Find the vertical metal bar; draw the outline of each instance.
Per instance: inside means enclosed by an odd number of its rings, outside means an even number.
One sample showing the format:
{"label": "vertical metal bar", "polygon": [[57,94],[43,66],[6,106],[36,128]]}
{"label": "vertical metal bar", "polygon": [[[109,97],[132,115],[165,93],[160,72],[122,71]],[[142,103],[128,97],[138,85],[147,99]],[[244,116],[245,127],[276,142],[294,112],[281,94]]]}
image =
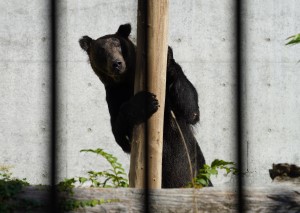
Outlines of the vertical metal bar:
{"label": "vertical metal bar", "polygon": [[243,148],[243,114],[242,95],[243,75],[242,77],[243,71],[243,58],[242,37],[243,33],[242,10],[242,0],[236,0],[235,14],[236,16],[235,31],[236,35],[236,93],[236,107],[237,111],[236,120],[236,131],[237,153],[238,171],[239,171],[237,184],[238,190],[238,211],[243,213],[245,204],[244,202],[243,179],[242,175],[243,169],[243,154],[242,156]]}
{"label": "vertical metal bar", "polygon": [[51,104],[50,113],[51,122],[50,149],[50,154],[51,158],[50,163],[50,183],[51,187],[50,196],[51,196],[50,201],[50,209],[49,207],[50,212],[58,212],[58,203],[56,187],[55,186],[57,177],[56,173],[57,169],[57,156],[56,152],[57,144],[57,99],[58,95],[57,86],[57,44],[57,25],[56,0],[50,0],[49,22],[50,30],[50,39],[51,43],[49,47],[50,51],[50,67],[49,65],[50,71],[50,93],[51,91],[50,98],[50,106]]}

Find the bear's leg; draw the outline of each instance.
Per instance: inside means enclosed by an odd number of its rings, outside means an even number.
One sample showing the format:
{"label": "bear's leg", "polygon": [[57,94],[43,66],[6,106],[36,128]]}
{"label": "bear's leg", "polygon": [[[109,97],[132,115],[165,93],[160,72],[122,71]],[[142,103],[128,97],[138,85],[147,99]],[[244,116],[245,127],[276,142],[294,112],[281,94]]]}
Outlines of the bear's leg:
{"label": "bear's leg", "polygon": [[177,117],[183,119],[190,124],[195,124],[199,121],[200,113],[198,103],[198,95],[196,90],[192,84],[187,78],[184,74],[180,66],[174,61],[168,66],[167,79],[167,94],[170,98],[170,104],[171,108]]}

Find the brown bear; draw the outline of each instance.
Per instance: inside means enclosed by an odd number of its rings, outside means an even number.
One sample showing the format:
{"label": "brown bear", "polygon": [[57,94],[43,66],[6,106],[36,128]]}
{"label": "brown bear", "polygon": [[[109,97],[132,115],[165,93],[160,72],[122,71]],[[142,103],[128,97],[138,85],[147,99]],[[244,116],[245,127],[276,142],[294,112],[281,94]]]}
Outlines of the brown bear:
{"label": "brown bear", "polygon": [[[88,55],[93,70],[105,86],[106,94],[106,98],[111,118],[112,131],[116,141],[125,152],[130,153],[132,132],[134,125],[144,122],[154,113],[158,110],[159,104],[154,94],[144,91],[138,93],[134,95],[135,60],[136,56],[134,44],[130,41],[129,36],[131,32],[131,24],[126,24],[120,26],[116,33],[103,36],[95,40],[87,36],[83,36],[79,41],[81,47]],[[199,120],[200,113],[198,103],[198,95],[196,90],[189,80],[185,76],[179,64],[175,63],[172,50],[169,46],[168,51],[167,74],[164,124],[163,147],[162,178],[162,188],[173,188],[184,187],[191,182],[190,163],[188,160],[188,155],[190,158],[194,177],[201,167],[205,164],[205,160],[201,150],[194,136],[192,128]],[[175,114],[177,120],[172,116],[171,111]],[[179,130],[175,122],[177,122],[181,130]],[[187,152],[184,143],[186,143],[188,153]]]}

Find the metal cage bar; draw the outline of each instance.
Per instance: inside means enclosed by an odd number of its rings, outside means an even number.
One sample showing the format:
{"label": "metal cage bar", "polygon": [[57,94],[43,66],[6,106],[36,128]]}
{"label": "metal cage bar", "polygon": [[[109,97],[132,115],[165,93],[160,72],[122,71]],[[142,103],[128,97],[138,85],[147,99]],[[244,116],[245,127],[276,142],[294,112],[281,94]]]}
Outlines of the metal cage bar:
{"label": "metal cage bar", "polygon": [[238,189],[237,198],[238,204],[237,208],[239,212],[243,212],[245,208],[244,197],[243,184],[244,184],[242,175],[243,171],[243,127],[244,129],[242,117],[243,118],[242,92],[243,78],[243,46],[242,41],[243,29],[242,4],[243,0],[236,0],[235,3],[235,32],[236,36],[235,45],[236,45],[235,54],[236,86],[236,142],[237,151],[236,149],[238,169],[239,173],[238,172],[237,191]]}
{"label": "metal cage bar", "polygon": [[57,12],[57,4],[56,0],[50,0],[49,20],[50,32],[50,37],[51,43],[49,49],[50,49],[49,53],[50,63],[49,63],[51,87],[50,103],[51,107],[50,111],[51,125],[50,123],[51,128],[50,143],[50,170],[51,174],[50,179],[50,183],[51,187],[50,194],[51,195],[49,204],[50,204],[48,211],[53,212],[59,212],[58,205],[58,198],[57,191],[55,186],[57,178],[57,136],[58,116],[57,111],[58,96],[57,75],[57,19],[58,21]]}

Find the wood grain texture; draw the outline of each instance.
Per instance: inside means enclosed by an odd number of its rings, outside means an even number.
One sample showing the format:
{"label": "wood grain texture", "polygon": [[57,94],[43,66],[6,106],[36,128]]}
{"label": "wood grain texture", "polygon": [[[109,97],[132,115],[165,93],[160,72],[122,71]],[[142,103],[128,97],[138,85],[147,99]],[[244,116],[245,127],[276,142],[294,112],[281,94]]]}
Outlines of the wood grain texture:
{"label": "wood grain texture", "polygon": [[[143,123],[139,125],[136,125],[133,130],[131,145],[130,165],[129,178],[129,186],[135,188],[144,188],[145,184],[145,124]],[[138,0],[137,23],[137,38],[136,61],[135,84],[134,86],[135,94],[140,91],[146,90],[146,60],[145,55],[146,47],[145,43],[146,39],[146,16],[145,18],[146,13],[145,8],[146,10],[146,1],[142,0]]]}
{"label": "wood grain texture", "polygon": [[148,133],[148,155],[147,155],[149,164],[148,171],[149,178],[148,179],[148,185],[150,189],[154,189],[161,188],[162,175],[162,160],[163,138],[164,112],[165,100],[166,75],[168,43],[168,27],[169,5],[169,0],[148,0],[148,46],[147,63],[148,67],[147,74],[147,90],[155,94],[160,106],[158,110],[148,121],[147,129]]}
{"label": "wood grain texture", "polygon": [[[150,190],[150,212],[225,212],[236,212],[236,191],[234,188],[214,187],[213,188],[193,189],[158,189]],[[271,185],[266,187],[246,188],[245,192],[246,206],[246,212],[300,212],[300,185],[283,185],[277,186]],[[78,200],[101,199],[115,199],[119,201],[108,203],[93,207],[89,207],[81,208],[73,212],[144,212],[144,197],[145,195],[141,189],[124,188],[114,189],[88,188],[75,188],[73,197],[71,198]],[[21,197],[32,198],[36,200],[44,201],[48,191],[42,190],[38,187],[27,187]],[[37,212],[44,212],[42,210]]]}
{"label": "wood grain texture", "polygon": [[[154,93],[159,102],[160,106],[158,110],[148,121],[147,127],[148,145],[148,184],[149,188],[161,188],[162,153],[163,145],[163,131],[165,96],[166,73],[168,44],[167,40],[168,36],[168,14],[169,0],[158,0],[138,1],[138,2],[138,13],[137,50],[136,70],[135,79],[135,93],[146,89],[150,92]],[[145,130],[145,125],[142,124],[135,127],[134,128],[131,146],[131,157],[129,179],[130,187],[140,188],[144,188],[145,184]],[[146,32],[145,26],[148,26],[147,33],[147,39],[148,43],[147,47],[145,46]],[[147,56],[147,74],[145,71],[146,64],[145,60],[145,56]],[[145,10],[147,5],[147,25],[146,24]],[[144,54],[146,50],[148,54]]]}

